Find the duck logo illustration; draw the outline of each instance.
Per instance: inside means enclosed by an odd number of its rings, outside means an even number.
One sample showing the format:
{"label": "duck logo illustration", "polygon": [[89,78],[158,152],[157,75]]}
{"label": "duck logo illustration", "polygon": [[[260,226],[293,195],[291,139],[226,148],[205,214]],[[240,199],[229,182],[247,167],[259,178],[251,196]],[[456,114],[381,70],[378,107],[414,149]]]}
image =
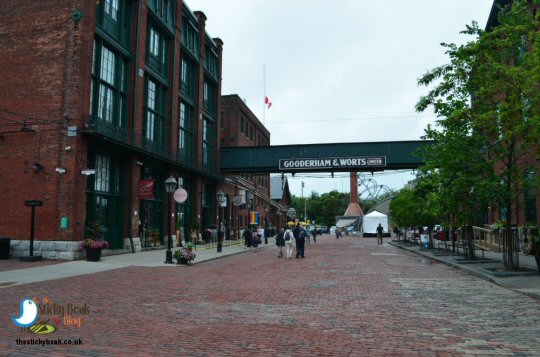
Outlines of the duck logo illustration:
{"label": "duck logo illustration", "polygon": [[18,326],[24,328],[32,326],[38,318],[38,308],[37,304],[34,300],[30,299],[25,299],[21,301],[20,305],[21,315],[17,318],[14,316],[11,317],[13,322]]}

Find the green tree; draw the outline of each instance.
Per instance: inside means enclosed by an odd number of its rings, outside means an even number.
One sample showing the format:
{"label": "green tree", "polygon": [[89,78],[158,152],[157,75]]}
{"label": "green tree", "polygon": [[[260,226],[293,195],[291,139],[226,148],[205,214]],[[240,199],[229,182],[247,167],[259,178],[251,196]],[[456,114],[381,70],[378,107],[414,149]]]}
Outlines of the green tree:
{"label": "green tree", "polygon": [[[473,223],[478,211],[499,205],[508,212],[506,219],[508,225],[516,221],[518,205],[523,192],[525,172],[529,169],[519,165],[519,160],[531,150],[531,145],[538,143],[540,94],[538,90],[540,71],[538,20],[528,2],[524,0],[518,0],[500,11],[498,26],[485,32],[474,23],[462,32],[475,38],[464,45],[444,44],[451,63],[432,69],[419,80],[419,85],[434,86],[416,105],[418,112],[432,106],[439,119],[435,128],[426,128],[426,138],[437,140],[436,144],[426,150],[426,170],[439,174],[442,208],[452,211],[451,219],[455,224],[469,226]],[[507,266],[514,267],[512,255],[513,244],[507,244]],[[470,228],[466,236],[471,239]]]}
{"label": "green tree", "polygon": [[396,224],[401,227],[412,227],[420,225],[422,224],[419,220],[417,198],[414,191],[409,188],[404,188],[396,193],[390,205],[390,215]]}

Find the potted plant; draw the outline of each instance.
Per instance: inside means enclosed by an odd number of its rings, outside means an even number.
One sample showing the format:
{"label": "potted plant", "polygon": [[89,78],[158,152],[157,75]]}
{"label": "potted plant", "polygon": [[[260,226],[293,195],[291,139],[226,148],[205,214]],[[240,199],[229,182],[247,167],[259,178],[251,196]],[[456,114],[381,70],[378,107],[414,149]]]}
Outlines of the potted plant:
{"label": "potted plant", "polygon": [[531,252],[530,250],[531,255],[534,255],[539,273],[540,273],[540,229],[537,227],[535,227],[530,230],[531,238]]}
{"label": "potted plant", "polygon": [[174,252],[174,257],[177,261],[178,264],[188,264],[193,260],[195,259],[196,255],[194,251],[193,250],[193,243],[189,242],[188,242],[185,247],[182,247],[178,249]]}
{"label": "potted plant", "polygon": [[96,220],[92,227],[86,227],[86,237],[80,244],[80,249],[86,251],[86,257],[87,261],[99,261],[101,257],[102,249],[109,248],[109,243],[103,239],[103,234],[107,231],[103,226],[102,228]]}

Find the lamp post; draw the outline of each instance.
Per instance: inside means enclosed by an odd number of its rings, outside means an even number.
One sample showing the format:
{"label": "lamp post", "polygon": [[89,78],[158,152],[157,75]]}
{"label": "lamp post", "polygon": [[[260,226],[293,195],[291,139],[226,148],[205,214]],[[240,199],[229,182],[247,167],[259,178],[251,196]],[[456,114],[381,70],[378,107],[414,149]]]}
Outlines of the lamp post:
{"label": "lamp post", "polygon": [[171,175],[164,183],[166,193],[167,193],[169,198],[168,207],[168,217],[167,221],[168,229],[168,237],[166,255],[166,259],[164,263],[169,264],[173,264],[172,257],[172,237],[171,228],[172,204],[173,206],[172,200],[173,194],[177,187],[177,183],[176,179]]}
{"label": "lamp post", "polygon": [[218,212],[218,231],[217,236],[218,234],[217,252],[222,252],[222,231],[221,226],[222,228],[221,219],[221,207],[224,202],[225,198],[225,194],[221,190],[216,193],[217,206]]}

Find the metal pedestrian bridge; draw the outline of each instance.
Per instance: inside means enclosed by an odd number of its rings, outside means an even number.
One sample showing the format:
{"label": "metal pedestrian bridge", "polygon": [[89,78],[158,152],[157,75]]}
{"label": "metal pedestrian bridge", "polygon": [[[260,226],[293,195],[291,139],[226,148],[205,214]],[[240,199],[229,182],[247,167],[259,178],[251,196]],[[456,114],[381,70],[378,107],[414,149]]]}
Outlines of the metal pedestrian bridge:
{"label": "metal pedestrian bridge", "polygon": [[288,172],[292,173],[301,172],[345,172],[358,171],[371,172],[385,170],[414,169],[422,165],[425,161],[421,156],[421,148],[434,144],[433,141],[422,140],[418,141],[377,142],[349,143],[311,144],[295,145],[234,147],[223,147],[220,151],[221,173],[247,173],[251,172],[264,173]]}

